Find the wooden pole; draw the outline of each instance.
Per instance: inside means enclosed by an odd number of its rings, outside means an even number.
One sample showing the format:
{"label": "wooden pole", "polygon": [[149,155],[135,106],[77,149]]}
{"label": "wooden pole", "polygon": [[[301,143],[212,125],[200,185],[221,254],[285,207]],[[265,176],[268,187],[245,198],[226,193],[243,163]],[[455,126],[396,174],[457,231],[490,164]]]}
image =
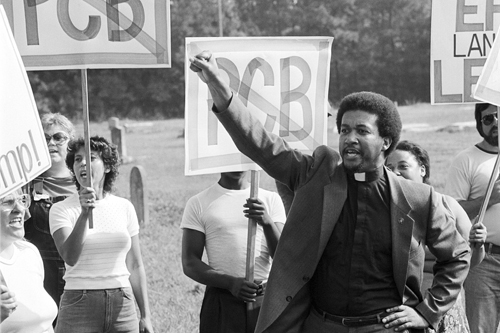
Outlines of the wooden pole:
{"label": "wooden pole", "polygon": [[[257,223],[254,219],[249,219],[248,224],[247,250],[246,263],[246,271],[245,280],[253,282],[254,280],[255,251],[255,242],[257,227]],[[255,170],[251,170],[251,180],[250,197],[254,199],[258,198],[259,178],[259,172]],[[253,302],[246,302],[247,316],[247,333],[252,329],[249,327],[249,323],[250,313],[253,309]]]}
{"label": "wooden pole", "polygon": [[[475,222],[476,223],[480,223],[483,221],[486,210],[487,210],[489,199],[491,195],[493,188],[494,184],[498,177],[500,164],[500,152],[497,152],[497,156],[492,173],[490,177],[485,197],[481,206],[478,217]],[[500,108],[498,105],[497,108],[497,117],[500,112]],[[500,148],[500,134],[498,137],[499,145],[498,147]]]}
{"label": "wooden pole", "polygon": [[[84,147],[86,162],[87,183],[86,186],[89,187],[93,187],[92,177],[91,170],[91,156],[90,141],[89,118],[88,91],[87,69],[82,69],[81,72],[82,94],[83,122],[84,120],[84,141],[85,145]],[[92,208],[89,211],[89,229],[93,229],[93,217]]]}

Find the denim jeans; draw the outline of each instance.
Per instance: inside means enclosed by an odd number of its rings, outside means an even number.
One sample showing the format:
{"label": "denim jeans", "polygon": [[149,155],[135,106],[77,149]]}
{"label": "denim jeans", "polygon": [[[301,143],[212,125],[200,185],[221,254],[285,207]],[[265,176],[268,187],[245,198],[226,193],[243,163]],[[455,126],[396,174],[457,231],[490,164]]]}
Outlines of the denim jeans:
{"label": "denim jeans", "polygon": [[136,311],[132,290],[129,286],[128,288],[122,288],[98,290],[65,290],[62,296],[59,311],[58,321],[55,329],[55,333],[139,333],[139,323]]}
{"label": "denim jeans", "polygon": [[484,260],[477,266],[470,270],[469,274],[464,285],[466,298],[466,313],[470,328],[471,333],[496,333],[500,318],[500,254],[486,254]]}

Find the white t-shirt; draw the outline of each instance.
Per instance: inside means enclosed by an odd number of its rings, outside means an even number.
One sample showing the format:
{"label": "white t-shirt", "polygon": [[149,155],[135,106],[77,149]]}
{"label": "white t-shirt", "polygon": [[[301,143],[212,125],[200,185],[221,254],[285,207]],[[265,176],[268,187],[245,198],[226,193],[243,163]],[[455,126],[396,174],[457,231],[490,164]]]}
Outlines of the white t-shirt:
{"label": "white t-shirt", "polygon": [[52,323],[57,314],[57,307],[55,302],[45,290],[43,284],[44,274],[43,263],[38,249],[32,244],[25,241],[18,241],[14,243],[15,245],[15,250],[11,259],[7,260],[0,258],[0,270],[4,277],[6,283],[9,290],[14,292],[17,304],[16,310],[6,319],[0,325],[0,333],[40,333],[53,332]]}
{"label": "white t-shirt", "polygon": [[[64,276],[66,282],[65,289],[71,290],[94,289],[110,289],[130,286],[129,278],[130,274],[126,266],[126,256],[131,247],[131,238],[139,233],[139,225],[134,207],[129,201],[108,193],[102,200],[97,201],[96,206],[93,210],[93,228],[88,230],[80,258],[74,266],[66,265],[66,272]],[[78,193],[75,193],[63,201],[54,204],[50,211],[50,230],[52,235],[59,229],[63,227],[73,228],[81,212]]]}
{"label": "white t-shirt", "polygon": [[[472,146],[458,154],[454,159],[448,173],[445,189],[445,193],[459,201],[476,199],[485,195],[497,156],[497,154],[486,152],[476,146]],[[486,241],[500,246],[500,224],[498,220],[500,213],[500,204],[494,204],[486,211],[483,222],[487,229],[487,239]]]}
{"label": "white t-shirt", "polygon": [[[205,234],[205,245],[209,266],[218,271],[233,276],[244,277],[246,272],[246,255],[248,228],[248,221],[243,212],[246,201],[250,196],[250,188],[242,190],[233,190],[225,189],[217,183],[188,200],[182,219],[181,228],[196,230]],[[262,227],[258,224],[255,246],[255,265],[254,276],[255,280],[267,281],[272,261],[269,252]],[[262,189],[258,189],[258,197],[265,205],[269,215],[274,222],[285,223],[286,217],[283,204],[278,194]]]}

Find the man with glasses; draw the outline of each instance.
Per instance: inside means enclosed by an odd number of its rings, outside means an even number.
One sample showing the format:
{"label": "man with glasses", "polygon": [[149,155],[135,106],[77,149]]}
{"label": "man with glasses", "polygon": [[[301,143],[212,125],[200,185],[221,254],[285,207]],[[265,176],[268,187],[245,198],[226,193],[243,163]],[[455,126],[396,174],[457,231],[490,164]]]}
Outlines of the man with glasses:
{"label": "man with glasses", "polygon": [[[460,203],[471,219],[477,217],[482,204],[498,153],[498,123],[497,106],[486,103],[478,103],[475,108],[476,127],[483,140],[461,152],[454,158],[449,171],[446,183],[445,193],[453,197]],[[500,215],[500,180],[496,180],[483,221],[488,231],[485,246],[486,254],[484,260],[477,266],[471,269],[464,286],[466,295],[466,312],[470,327],[472,333],[484,332],[489,333],[496,332],[500,319],[500,224],[498,219]]]}

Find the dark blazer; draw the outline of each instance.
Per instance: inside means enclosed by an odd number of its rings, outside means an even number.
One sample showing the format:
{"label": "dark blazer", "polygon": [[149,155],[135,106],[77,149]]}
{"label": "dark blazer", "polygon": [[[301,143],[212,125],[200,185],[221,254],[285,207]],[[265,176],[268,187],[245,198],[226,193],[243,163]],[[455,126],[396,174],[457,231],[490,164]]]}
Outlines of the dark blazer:
{"label": "dark blazer", "polygon": [[[311,156],[289,148],[286,142],[274,134],[266,132],[262,125],[248,111],[238,98],[233,97],[228,109],[215,113],[236,144],[239,150],[261,166],[269,175],[290,188],[295,194],[275,256],[257,326],[256,332],[301,332],[303,324],[309,313],[311,302],[308,283],[315,272],[316,267],[338,219],[347,196],[347,180],[340,156],[337,152],[326,146],[319,146]],[[470,251],[468,244],[456,230],[454,217],[438,198],[432,187],[405,180],[386,170],[391,197],[390,205],[394,277],[402,303],[415,308],[435,328],[440,319],[456,300],[469,269]],[[433,287],[424,298],[420,290],[423,274],[425,244],[437,258]]]}

